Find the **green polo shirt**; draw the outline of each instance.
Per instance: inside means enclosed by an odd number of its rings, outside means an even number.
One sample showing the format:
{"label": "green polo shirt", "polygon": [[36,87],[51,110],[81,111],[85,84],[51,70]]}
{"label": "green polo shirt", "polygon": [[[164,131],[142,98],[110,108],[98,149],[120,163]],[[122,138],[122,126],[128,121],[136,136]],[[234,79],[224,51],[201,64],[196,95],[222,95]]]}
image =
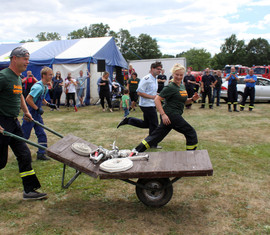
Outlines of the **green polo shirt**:
{"label": "green polo shirt", "polygon": [[170,114],[178,114],[182,115],[184,109],[185,103],[188,97],[188,95],[185,89],[185,87],[182,83],[180,86],[176,85],[173,81],[163,88],[159,95],[161,97],[165,99],[165,101],[163,107],[164,110],[167,115]]}
{"label": "green polo shirt", "polygon": [[21,103],[22,85],[21,77],[16,75],[10,68],[7,68],[0,71],[0,114],[1,116],[14,117],[18,117],[20,110]]}

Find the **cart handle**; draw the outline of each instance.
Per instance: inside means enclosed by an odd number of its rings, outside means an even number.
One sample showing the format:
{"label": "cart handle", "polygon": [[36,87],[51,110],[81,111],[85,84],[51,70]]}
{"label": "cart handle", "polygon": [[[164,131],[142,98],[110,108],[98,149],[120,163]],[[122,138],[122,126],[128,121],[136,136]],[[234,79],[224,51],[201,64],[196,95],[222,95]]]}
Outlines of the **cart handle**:
{"label": "cart handle", "polygon": [[63,136],[57,132],[49,128],[37,121],[33,119],[32,122],[36,123],[35,124],[40,126],[54,134],[61,138],[63,138]]}
{"label": "cart handle", "polygon": [[16,135],[4,130],[2,134],[5,136],[7,136],[17,139],[17,140],[25,142],[35,147],[45,150],[47,149],[46,147],[39,144],[33,142],[22,137]]}

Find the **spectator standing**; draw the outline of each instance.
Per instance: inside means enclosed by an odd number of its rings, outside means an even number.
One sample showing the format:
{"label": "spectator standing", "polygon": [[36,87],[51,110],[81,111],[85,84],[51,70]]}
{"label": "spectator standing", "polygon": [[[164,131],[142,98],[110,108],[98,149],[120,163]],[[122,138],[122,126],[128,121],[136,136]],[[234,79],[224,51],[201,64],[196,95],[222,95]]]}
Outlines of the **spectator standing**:
{"label": "spectator standing", "polygon": [[103,75],[97,82],[99,94],[100,100],[101,105],[103,109],[103,112],[105,112],[105,104],[104,99],[106,98],[108,106],[109,106],[109,111],[113,113],[111,101],[111,97],[110,86],[112,86],[112,84],[109,78],[109,72],[105,71],[103,74]]}
{"label": "spectator standing", "polygon": [[[24,47],[18,47],[13,49],[10,55],[10,63],[9,67],[0,71],[0,131],[3,135],[4,130],[21,137],[23,137],[21,126],[17,118],[21,108],[24,114],[24,118],[31,122],[33,119],[26,105],[22,92],[22,82],[20,76],[21,73],[26,70],[29,63],[29,53]],[[47,193],[41,193],[37,191],[41,186],[35,172],[32,167],[31,162],[32,162],[31,153],[26,143],[11,137],[0,135],[0,169],[2,169],[6,166],[8,158],[8,145],[11,148],[18,162],[19,170],[24,190],[23,195],[23,200],[33,200],[42,199],[47,197]]]}
{"label": "spectator standing", "polygon": [[[194,76],[191,73],[191,69],[188,69],[187,73],[188,74],[184,76],[183,82],[185,86],[186,90],[188,94],[188,98],[193,97],[194,93],[194,86],[196,85],[196,81]],[[193,103],[188,103],[187,105],[186,103],[186,108],[189,109],[191,108],[192,104]]]}
{"label": "spectator standing", "polygon": [[132,75],[135,71],[135,70],[132,65],[133,64],[129,64],[128,75],[129,80],[130,79]]}
{"label": "spectator standing", "polygon": [[[158,118],[157,114],[154,100],[157,94],[157,92],[158,86],[156,77],[159,75],[162,69],[162,65],[161,62],[154,62],[156,63],[152,63],[150,69],[150,73],[141,79],[137,90],[138,95],[140,96],[139,105],[143,113],[143,120],[141,119],[136,118],[132,117],[126,117],[118,124],[117,128],[121,127],[120,126],[128,124],[136,127],[143,128],[149,128],[149,135],[151,135],[153,131],[157,128],[158,124]],[[154,148],[162,148],[159,146],[151,146]]]}
{"label": "spectator standing", "polygon": [[222,79],[221,72],[222,71],[218,70],[216,75],[214,75],[215,80],[216,78],[216,83],[214,88],[213,91],[213,99],[212,97],[213,101],[212,102],[214,106],[214,101],[216,97],[216,106],[220,106],[220,95],[222,83]]}
{"label": "spectator standing", "polygon": [[206,68],[205,73],[202,77],[201,85],[202,99],[202,103],[200,108],[205,108],[206,98],[206,96],[208,96],[209,108],[212,109],[213,109],[212,98],[212,88],[215,86],[216,82],[215,78],[210,74],[210,69],[208,68]]}
{"label": "spectator standing", "polygon": [[131,77],[128,81],[127,88],[129,91],[130,98],[131,102],[131,106],[129,110],[131,110],[135,111],[135,109],[138,99],[137,89],[139,84],[140,80],[137,76],[137,74],[138,73],[134,72]]}
{"label": "spectator standing", "polygon": [[228,111],[231,112],[232,112],[231,106],[233,103],[234,110],[232,111],[239,112],[237,109],[237,101],[238,97],[237,88],[237,81],[239,80],[238,76],[235,71],[235,67],[231,67],[231,73],[226,76],[226,81],[228,81]]}
{"label": "spectator standing", "polygon": [[198,93],[199,91],[200,85],[201,87],[201,82],[202,78],[199,74],[198,72],[194,74],[194,75],[196,82],[194,91]]}
{"label": "spectator standing", "polygon": [[[40,122],[38,123],[44,124],[43,120],[41,116],[44,112],[42,108],[42,104],[46,105],[52,109],[56,109],[57,108],[55,104],[48,103],[45,99],[46,95],[48,91],[48,84],[50,84],[53,76],[53,72],[51,68],[45,66],[41,71],[41,80],[33,85],[30,92],[26,98],[27,105],[30,112],[34,120]],[[28,122],[24,119],[22,125],[23,134],[25,139],[29,139],[33,128],[38,139],[38,143],[43,146],[47,148],[47,137],[45,132],[43,128],[33,122]],[[39,148],[37,152],[37,160],[50,160],[45,155],[46,150]]]}
{"label": "spectator standing", "polygon": [[67,79],[65,83],[66,92],[67,100],[67,107],[69,110],[70,104],[70,100],[74,101],[73,102],[74,110],[76,112],[77,110],[75,97],[77,82],[76,84],[76,80],[71,77],[71,73],[69,73]]}
{"label": "spectator standing", "polygon": [[164,75],[165,70],[163,69],[162,68],[161,74],[159,74],[157,78],[158,84],[158,89],[157,93],[160,93],[161,91],[164,87],[164,85],[167,80],[167,78],[165,74]]}
{"label": "spectator standing", "polygon": [[[63,89],[62,86],[63,88],[64,83],[63,79],[62,79],[60,71],[58,71],[57,70],[56,75],[52,80],[53,88],[53,104],[56,104],[58,109],[60,108],[60,102]],[[53,108],[52,110],[54,110]]]}
{"label": "spectator standing", "polygon": [[[84,102],[83,101],[85,94],[85,89],[87,80],[87,76],[83,76],[83,72],[81,69],[79,73],[80,76],[76,79],[77,85],[77,96],[79,100],[80,104],[81,107],[85,106]],[[90,75],[88,72],[88,76]]]}
{"label": "spectator standing", "polygon": [[24,97],[26,98],[30,91],[32,86],[37,82],[39,81],[33,76],[32,71],[28,70],[27,72],[27,76],[22,80],[22,82],[24,85],[25,90]]}
{"label": "spectator standing", "polygon": [[246,76],[244,80],[246,84],[246,86],[244,92],[243,99],[240,105],[240,111],[244,111],[245,105],[246,100],[249,95],[250,99],[249,111],[252,111],[254,107],[255,91],[255,86],[257,81],[257,77],[258,76],[254,75],[254,70],[250,68],[249,75]]}

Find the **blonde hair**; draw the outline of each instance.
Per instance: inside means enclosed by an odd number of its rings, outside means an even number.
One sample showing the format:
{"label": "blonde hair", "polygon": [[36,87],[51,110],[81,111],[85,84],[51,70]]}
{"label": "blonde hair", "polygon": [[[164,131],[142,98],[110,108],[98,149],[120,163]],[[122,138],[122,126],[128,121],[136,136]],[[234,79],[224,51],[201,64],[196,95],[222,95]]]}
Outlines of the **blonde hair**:
{"label": "blonde hair", "polygon": [[185,73],[186,70],[184,66],[178,63],[177,63],[172,67],[171,72],[172,74],[176,73],[174,72],[178,70],[183,70]]}

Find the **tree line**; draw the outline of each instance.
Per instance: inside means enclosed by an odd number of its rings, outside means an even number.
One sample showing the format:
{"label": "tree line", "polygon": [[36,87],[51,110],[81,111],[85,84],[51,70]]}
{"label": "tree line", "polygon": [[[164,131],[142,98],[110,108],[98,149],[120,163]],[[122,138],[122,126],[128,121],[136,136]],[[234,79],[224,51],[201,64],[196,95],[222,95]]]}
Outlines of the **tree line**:
{"label": "tree line", "polygon": [[[116,43],[125,59],[127,60],[146,59],[168,58],[185,57],[187,61],[187,66],[193,68],[193,70],[199,71],[203,70],[207,67],[214,69],[223,69],[226,64],[242,64],[250,67],[254,65],[270,65],[270,46],[267,40],[262,38],[253,39],[246,45],[244,40],[238,40],[235,34],[233,34],[228,38],[226,38],[220,48],[220,52],[216,54],[212,57],[210,52],[203,48],[202,49],[192,48],[186,51],[176,54],[176,56],[167,54],[162,54],[159,48],[160,48],[156,39],[147,34],[140,34],[138,37],[132,36],[128,30],[122,29],[117,32],[111,30],[108,24],[98,23],[100,24],[92,24],[71,32],[67,35],[67,39],[75,39],[97,37],[111,36],[115,38]],[[56,32],[41,32],[35,36],[39,40],[37,41],[61,40],[60,34]],[[21,43],[34,41],[32,38],[27,40],[22,40]]]}

